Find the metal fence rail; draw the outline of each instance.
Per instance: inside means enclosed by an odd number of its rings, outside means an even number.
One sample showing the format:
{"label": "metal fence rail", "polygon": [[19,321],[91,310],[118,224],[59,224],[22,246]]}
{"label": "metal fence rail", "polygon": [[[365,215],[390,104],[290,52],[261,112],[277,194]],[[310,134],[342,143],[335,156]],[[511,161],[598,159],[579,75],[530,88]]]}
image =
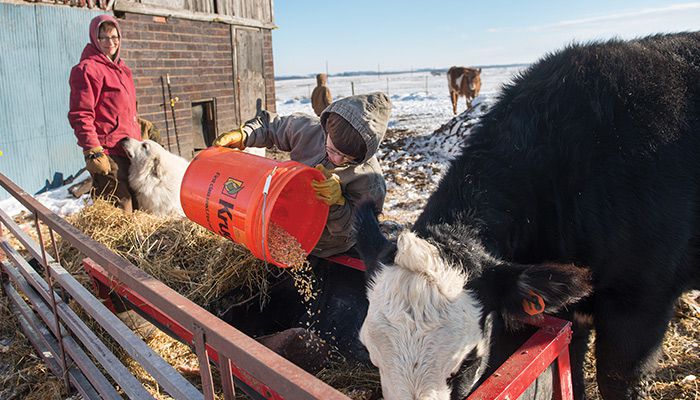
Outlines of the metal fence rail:
{"label": "metal fence rail", "polygon": [[[5,282],[3,289],[10,301],[11,307],[17,314],[17,318],[25,334],[33,345],[38,351],[40,355],[51,371],[58,376],[64,376],[64,372],[61,365],[54,359],[53,355],[58,353],[58,343],[52,335],[35,315],[31,309],[24,301],[11,284]],[[99,399],[100,397],[87,380],[80,370],[74,367],[70,367],[67,372],[69,380],[73,386],[77,388],[81,395],[86,399]],[[110,397],[107,392],[102,398],[120,398],[114,389],[110,385],[110,389],[117,395]],[[97,372],[105,381],[104,376]]]}
{"label": "metal fence rail", "polygon": [[569,345],[572,337],[571,322],[550,316],[545,315],[540,319],[529,319],[524,322],[539,327],[538,331],[529,338],[523,345],[470,395],[466,400],[499,400],[516,399],[551,365],[556,365],[553,381],[552,400],[573,400],[573,393],[569,352]]}
{"label": "metal fence rail", "polygon": [[[32,257],[44,269],[44,278],[5,240],[1,240],[0,246],[11,262],[2,262],[2,282],[5,293],[20,313],[20,322],[32,342],[50,355],[48,363],[69,384],[75,387],[87,398],[94,398],[98,391],[102,398],[119,398],[119,395],[92,363],[82,348],[90,354],[130,398],[151,398],[147,392],[64,301],[68,294],[136,360],[144,367],[171,396],[180,399],[214,398],[214,384],[209,364],[208,347],[217,349],[224,397],[231,400],[235,397],[232,370],[262,384],[281,398],[298,399],[348,399],[344,395],[242,333],[176,292],[81,232],[42,205],[1,173],[0,185],[34,214],[39,243],[34,242],[8,215],[0,211],[0,240],[5,234],[4,226],[24,246]],[[167,313],[194,335],[194,350],[199,360],[203,391],[199,391],[150,348],[60,265],[60,260],[56,261],[47,254],[38,222],[48,226],[51,243],[57,254],[54,232],[88,258],[93,260],[121,282],[140,294],[144,300]],[[16,292],[22,292],[40,317],[35,315]],[[60,293],[53,292],[56,284]]]}
{"label": "metal fence rail", "polygon": [[[36,261],[43,260],[42,265],[48,276],[70,295],[79,304],[136,360],[172,395],[177,398],[202,398],[201,393],[171,366],[149,347],[132,331],[74,278],[45,252],[42,247],[29,238],[4,212],[0,211],[0,219],[29,252]],[[45,304],[51,306],[53,318],[43,320],[58,340],[61,351],[57,356],[61,359],[64,371],[66,339],[70,333],[81,342],[130,398],[139,399],[153,398],[141,384],[68,305],[62,298],[49,289],[50,284],[41,277],[7,241],[2,241],[1,247],[22,276]],[[14,282],[21,282],[15,271],[3,264],[5,271]],[[90,366],[86,364],[81,365],[79,358],[71,358],[85,374],[90,373]],[[42,303],[39,301],[31,303],[37,308],[42,309]],[[70,329],[69,333],[63,328],[61,322]]]}
{"label": "metal fence rail", "polygon": [[[15,306],[26,320],[31,321],[31,325],[34,330],[43,332],[55,319],[54,315],[38,293],[36,293],[23,276],[15,268],[3,262],[3,270],[28,299],[41,319],[40,321],[8,282],[4,284],[5,292]],[[71,358],[75,360],[77,365],[85,365],[87,378],[103,398],[116,399],[121,398],[111,384],[94,365],[82,349],[72,337],[68,336],[63,338],[65,349]],[[46,339],[46,345],[54,349],[50,353],[59,354],[58,343],[55,332],[51,332],[51,337],[43,335]],[[60,373],[53,368],[51,369],[57,376],[63,376],[62,368],[59,368]],[[81,385],[77,388],[89,391],[88,385]],[[13,295],[17,293],[17,298]],[[62,332],[66,331],[62,327]],[[51,360],[56,363],[55,359]],[[95,398],[89,396],[84,397]]]}

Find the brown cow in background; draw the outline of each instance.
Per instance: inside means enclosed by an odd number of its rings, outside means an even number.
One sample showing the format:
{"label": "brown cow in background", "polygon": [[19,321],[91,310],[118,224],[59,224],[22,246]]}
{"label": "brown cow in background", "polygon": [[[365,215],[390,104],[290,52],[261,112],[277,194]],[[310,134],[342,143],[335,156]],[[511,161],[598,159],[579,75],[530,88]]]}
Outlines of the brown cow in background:
{"label": "brown cow in background", "polygon": [[457,115],[457,102],[459,96],[466,96],[467,111],[472,108],[472,100],[479,95],[481,84],[480,76],[481,68],[475,68],[459,67],[453,66],[448,71],[447,75],[448,83],[453,109],[453,113]]}

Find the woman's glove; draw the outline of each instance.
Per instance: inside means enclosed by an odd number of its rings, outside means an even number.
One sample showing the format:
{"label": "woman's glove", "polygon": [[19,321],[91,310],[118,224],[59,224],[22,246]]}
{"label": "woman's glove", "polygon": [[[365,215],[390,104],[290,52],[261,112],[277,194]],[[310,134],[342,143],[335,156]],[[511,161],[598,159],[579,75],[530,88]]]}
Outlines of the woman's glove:
{"label": "woman's glove", "polygon": [[322,181],[312,181],[312,186],[316,193],[316,197],[329,205],[344,205],[346,201],[342,194],[340,178],[326,169],[323,165],[320,164],[316,166],[317,170],[321,171],[326,179]]}
{"label": "woman's glove", "polygon": [[214,146],[221,146],[243,150],[246,148],[245,143],[247,136],[243,129],[243,125],[239,129],[227,132],[224,133],[217,137],[213,143]]}
{"label": "woman's glove", "polygon": [[105,155],[101,146],[97,146],[99,147],[92,148],[83,152],[85,159],[86,164],[86,168],[90,173],[95,174],[107,175],[111,172],[111,168],[109,158]]}

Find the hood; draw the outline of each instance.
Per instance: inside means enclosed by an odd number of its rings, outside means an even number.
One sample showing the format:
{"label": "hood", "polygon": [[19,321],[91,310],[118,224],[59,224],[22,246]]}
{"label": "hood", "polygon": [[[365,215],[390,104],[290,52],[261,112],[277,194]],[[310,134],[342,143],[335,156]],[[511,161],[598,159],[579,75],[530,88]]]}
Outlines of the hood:
{"label": "hood", "polygon": [[[91,20],[89,30],[90,42],[84,50],[81,59],[93,54],[96,52],[103,55],[108,60],[110,60],[108,56],[103,54],[99,49],[98,40],[99,31],[101,24],[108,21],[114,24],[118,32],[120,39],[123,35],[118,22],[113,16],[107,14],[103,14],[97,16]],[[120,59],[121,40],[114,59],[115,64]],[[92,51],[87,51],[90,46]]]}
{"label": "hood", "polygon": [[367,152],[362,162],[364,162],[374,156],[385,133],[388,125],[392,107],[390,100],[384,93],[378,92],[363,95],[351,96],[338,100],[330,104],[322,113],[320,117],[321,123],[325,131],[325,124],[328,117],[329,113],[336,113],[344,118],[358,131],[365,142],[367,147]]}
{"label": "hood", "polygon": [[317,86],[321,86],[326,85],[327,81],[327,74],[322,73],[316,75],[317,85]]}

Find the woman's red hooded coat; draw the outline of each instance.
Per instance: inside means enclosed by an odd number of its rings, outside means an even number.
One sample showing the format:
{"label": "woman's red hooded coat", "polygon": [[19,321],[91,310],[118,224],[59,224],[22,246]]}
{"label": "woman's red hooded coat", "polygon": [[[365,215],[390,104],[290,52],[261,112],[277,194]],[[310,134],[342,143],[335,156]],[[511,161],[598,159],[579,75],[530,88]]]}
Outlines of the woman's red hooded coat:
{"label": "woman's red hooded coat", "polygon": [[70,76],[70,107],[68,118],[77,138],[79,146],[86,150],[102,145],[106,154],[121,156],[125,156],[124,150],[118,144],[121,139],[128,137],[140,140],[141,134],[137,121],[136,98],[135,88],[131,71],[120,58],[121,42],[113,61],[99,50],[97,39],[100,25],[107,21],[112,22],[116,27],[121,39],[122,36],[118,23],[114,17],[107,15],[100,15],[92,20],[90,26],[90,42],[85,47],[82,53],[80,63],[73,67]]}

